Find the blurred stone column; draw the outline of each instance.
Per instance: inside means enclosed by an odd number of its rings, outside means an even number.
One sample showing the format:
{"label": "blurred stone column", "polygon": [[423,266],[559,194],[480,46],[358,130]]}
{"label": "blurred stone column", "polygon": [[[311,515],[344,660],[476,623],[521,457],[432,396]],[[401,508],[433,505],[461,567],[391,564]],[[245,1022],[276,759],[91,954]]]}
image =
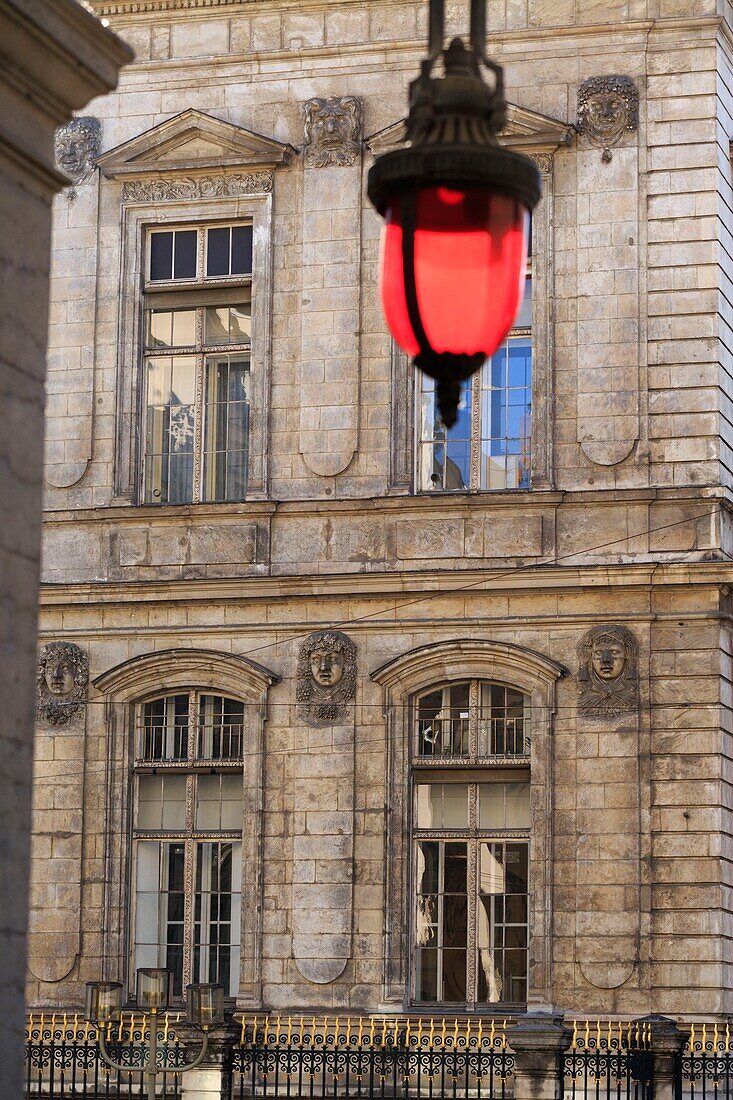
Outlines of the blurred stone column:
{"label": "blurred stone column", "polygon": [[2,1097],[13,1100],[22,1096],[25,973],[33,722],[36,678],[37,593],[39,566],[45,358],[47,339],[48,285],[52,196],[69,182],[53,165],[54,131],[93,98],[115,87],[120,67],[132,59],[132,52],[75,0],[0,0],[0,395],[0,659],[4,675],[0,728],[3,768],[0,783],[0,896],[4,900],[0,927],[0,1023],[4,1060]]}
{"label": "blurred stone column", "polygon": [[569,1046],[572,1036],[571,1031],[563,1025],[563,1016],[546,1013],[528,1013],[507,1030],[507,1040],[515,1055],[513,1100],[561,1100],[563,1093],[563,1082],[561,1056]]}
{"label": "blurred stone column", "polygon": [[654,1059],[654,1100],[676,1100],[675,1080],[678,1057],[681,1053],[687,1041],[687,1036],[677,1028],[673,1020],[660,1015],[649,1015],[639,1020],[639,1025],[645,1025],[649,1030],[649,1047]]}

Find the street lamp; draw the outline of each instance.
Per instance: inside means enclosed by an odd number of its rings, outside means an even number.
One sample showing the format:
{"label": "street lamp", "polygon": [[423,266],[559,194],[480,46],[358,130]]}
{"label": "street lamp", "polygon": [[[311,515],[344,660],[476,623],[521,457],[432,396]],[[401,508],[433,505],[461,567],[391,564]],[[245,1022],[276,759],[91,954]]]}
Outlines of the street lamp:
{"label": "street lamp", "polygon": [[[136,975],[136,987],[137,1005],[149,1025],[148,1051],[146,1068],[137,1069],[116,1063],[108,1053],[105,1036],[105,1026],[120,1019],[122,984],[114,982],[88,982],[86,986],[86,1018],[98,1028],[100,1053],[105,1063],[113,1069],[124,1072],[141,1072],[147,1079],[147,1100],[155,1100],[157,1075],[166,1071],[157,1067],[157,1016],[166,1010],[169,1004],[172,973],[164,968],[140,968]],[[198,1055],[191,1063],[173,1068],[175,1073],[186,1072],[201,1063],[207,1052],[209,1028],[223,1021],[223,986],[213,984],[197,983],[187,986],[187,1022],[203,1030],[203,1043]]]}
{"label": "street lamp", "polygon": [[[439,412],[447,428],[455,423],[462,382],[475,373],[507,336],[522,303],[529,217],[541,194],[540,174],[531,159],[499,145],[497,137],[506,119],[502,68],[486,56],[486,0],[471,0],[470,48],[458,37],[444,50],[444,0],[430,0],[429,51],[418,78],[411,84],[406,146],[378,157],[368,175],[368,196],[384,220],[379,288],[386,321],[397,344],[413,358],[417,367],[436,380]],[[445,75],[432,77],[433,66],[442,53]],[[493,88],[483,81],[481,63],[494,75]]]}

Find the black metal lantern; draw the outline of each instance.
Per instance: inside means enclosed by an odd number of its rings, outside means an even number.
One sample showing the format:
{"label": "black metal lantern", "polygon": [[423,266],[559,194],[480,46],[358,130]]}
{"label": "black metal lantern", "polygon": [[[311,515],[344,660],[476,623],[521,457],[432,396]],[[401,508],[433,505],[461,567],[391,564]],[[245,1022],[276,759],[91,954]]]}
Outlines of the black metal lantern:
{"label": "black metal lantern", "polygon": [[[522,303],[529,217],[541,194],[540,175],[532,159],[500,146],[497,137],[506,119],[502,68],[486,56],[486,0],[471,0],[470,47],[456,37],[444,51],[444,0],[430,0],[429,55],[422,63],[420,76],[411,85],[406,147],[383,154],[371,168],[368,180],[368,196],[385,219],[380,274],[381,303],[392,335],[420,369],[437,381],[438,405],[445,426],[455,423],[462,382],[475,372],[506,338]],[[432,76],[434,64],[442,53],[445,75]],[[493,88],[482,77],[481,64],[494,75]]]}

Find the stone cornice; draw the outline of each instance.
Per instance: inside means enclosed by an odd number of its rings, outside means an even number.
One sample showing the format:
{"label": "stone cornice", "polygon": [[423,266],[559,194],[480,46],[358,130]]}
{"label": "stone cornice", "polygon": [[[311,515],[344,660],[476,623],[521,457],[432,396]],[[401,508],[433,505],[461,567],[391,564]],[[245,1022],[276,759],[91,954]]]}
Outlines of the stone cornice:
{"label": "stone cornice", "polygon": [[583,588],[652,587],[704,585],[717,587],[733,585],[733,562],[658,563],[650,562],[612,565],[535,566],[518,569],[448,570],[429,572],[394,571],[390,572],[327,574],[316,576],[280,576],[121,583],[42,584],[40,594],[41,610],[50,610],[71,607],[75,609],[136,603],[237,602],[246,600],[309,597],[342,599],[356,594],[362,597],[406,598],[417,593],[424,597],[430,593],[459,594],[464,591],[479,593],[519,590],[526,595],[530,590],[543,593]]}
{"label": "stone cornice", "polygon": [[460,513],[466,507],[483,511],[504,510],[539,511],[548,505],[613,506],[618,504],[691,503],[708,508],[718,505],[733,512],[733,495],[718,487],[701,486],[694,489],[679,488],[564,491],[550,490],[519,492],[515,490],[484,493],[430,493],[336,500],[318,499],[276,501],[255,500],[236,504],[140,505],[127,504],[90,509],[48,510],[44,513],[44,525],[63,524],[132,522],[153,524],[185,521],[218,522],[227,518],[252,520],[279,515],[287,516],[350,515],[364,517],[378,513]]}

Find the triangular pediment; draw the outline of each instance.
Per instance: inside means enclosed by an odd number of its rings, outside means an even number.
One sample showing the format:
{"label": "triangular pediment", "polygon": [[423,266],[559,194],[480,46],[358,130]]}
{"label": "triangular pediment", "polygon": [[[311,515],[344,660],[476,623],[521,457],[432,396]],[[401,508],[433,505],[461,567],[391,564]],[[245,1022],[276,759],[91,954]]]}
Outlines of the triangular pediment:
{"label": "triangular pediment", "polygon": [[[499,137],[499,143],[504,146],[521,150],[552,153],[560,146],[570,144],[575,131],[573,126],[531,110],[509,103],[507,107],[507,122]],[[365,144],[373,153],[378,154],[400,146],[406,141],[406,119],[400,119],[365,139]]]}
{"label": "triangular pediment", "polygon": [[105,176],[112,178],[170,171],[187,171],[231,167],[266,167],[288,162],[297,151],[291,146],[226,122],[194,109],[189,109],[107,152],[98,159],[98,163]]}

